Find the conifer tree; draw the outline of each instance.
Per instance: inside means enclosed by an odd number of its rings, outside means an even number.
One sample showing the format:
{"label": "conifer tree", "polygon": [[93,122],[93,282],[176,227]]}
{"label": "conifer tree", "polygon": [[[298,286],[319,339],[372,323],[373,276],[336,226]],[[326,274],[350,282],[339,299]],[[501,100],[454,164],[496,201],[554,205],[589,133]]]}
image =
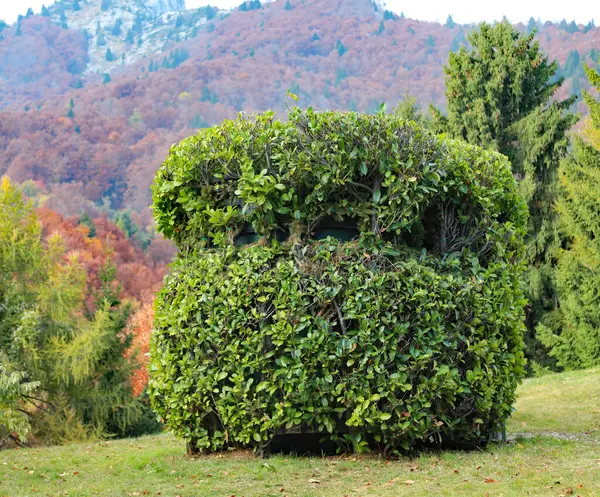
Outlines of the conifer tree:
{"label": "conifer tree", "polygon": [[50,14],[46,6],[44,5],[42,5],[41,11],[41,15],[47,17],[50,15]]}
{"label": "conifer tree", "polygon": [[122,25],[122,21],[121,18],[117,18],[114,25],[113,26],[111,33],[114,36],[120,36],[121,32]]}
{"label": "conifer tree", "polygon": [[[560,299],[559,326],[541,325],[538,334],[543,344],[550,348],[550,353],[557,361],[559,366],[568,369],[583,368],[600,365],[600,307],[598,300],[600,293],[600,101],[596,101],[590,93],[583,92],[584,99],[589,109],[589,117],[582,135],[574,137],[572,153],[562,162],[559,171],[561,190],[557,206],[560,217],[560,228],[565,238],[565,249],[559,252],[557,269],[555,274],[557,290]],[[584,66],[590,85],[600,91],[600,74],[588,66]]]}
{"label": "conifer tree", "polygon": [[96,227],[92,219],[88,213],[87,212],[83,212],[78,221],[78,224],[81,225],[86,226],[89,230],[88,237],[93,238],[96,236]]}
{"label": "conifer tree", "polygon": [[74,117],[74,102],[73,98],[71,98],[68,107],[68,111],[66,117],[73,119]]}
{"label": "conifer tree", "polygon": [[552,278],[553,264],[560,241],[557,233],[553,206],[556,196],[558,166],[561,158],[566,155],[568,143],[566,133],[579,118],[568,110],[574,101],[574,97],[561,101],[552,98],[564,79],[554,79],[558,66],[542,53],[532,34],[523,35],[506,20],[493,26],[483,22],[468,38],[472,48],[468,51],[463,47],[456,53],[450,53],[448,64],[445,68],[446,80],[447,117],[432,107],[434,124],[438,130],[471,143],[496,150],[508,156],[512,163],[515,176],[520,180],[521,191],[528,203],[530,215],[526,257],[529,266],[526,283],[529,302],[527,310],[528,342],[528,355],[541,361],[547,360],[543,349],[535,337],[537,323],[549,321],[557,305],[557,297]]}

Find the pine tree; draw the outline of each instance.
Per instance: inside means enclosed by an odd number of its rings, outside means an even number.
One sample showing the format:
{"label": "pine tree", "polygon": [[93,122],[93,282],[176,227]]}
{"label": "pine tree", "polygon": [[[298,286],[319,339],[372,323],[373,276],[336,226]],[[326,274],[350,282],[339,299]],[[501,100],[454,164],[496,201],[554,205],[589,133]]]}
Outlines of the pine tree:
{"label": "pine tree", "polygon": [[435,46],[436,46],[436,42],[432,35],[429,35],[426,41],[427,53],[433,53]]}
{"label": "pine tree", "polygon": [[111,82],[112,81],[109,73],[105,73],[103,77],[103,84],[107,84]]}
{"label": "pine tree", "polygon": [[591,30],[595,28],[595,25],[594,20],[591,20],[584,28],[583,33],[584,31],[584,34]]}
{"label": "pine tree", "polygon": [[41,15],[46,17],[50,16],[50,14],[46,6],[44,5],[42,5],[41,11]]}
{"label": "pine tree", "polygon": [[383,21],[380,21],[380,23],[377,31],[377,35],[381,35],[385,30],[385,25]]}
{"label": "pine tree", "polygon": [[66,117],[73,119],[74,117],[74,102],[73,98],[71,98],[68,107],[68,111]]}
{"label": "pine tree", "polygon": [[97,35],[97,37],[96,42],[97,46],[105,46],[107,42],[106,43],[106,39],[102,31],[100,31]]}
{"label": "pine tree", "polygon": [[101,11],[106,11],[110,9],[111,5],[111,1],[109,0],[102,0],[101,3]]}
{"label": "pine tree", "polygon": [[72,5],[73,11],[79,11],[80,9],[80,5],[78,0],[74,0]]}
{"label": "pine tree", "polygon": [[217,9],[209,5],[205,8],[205,12],[206,20],[208,21],[212,20],[216,15],[218,11],[217,10]]}
{"label": "pine tree", "polygon": [[142,25],[143,20],[141,15],[140,12],[136,12],[136,16],[134,22],[134,23],[131,29],[135,35],[141,35],[143,31],[143,23]]}
{"label": "pine tree", "polygon": [[450,15],[449,14],[445,24],[445,25],[447,28],[452,29],[456,26],[456,24],[453,20],[452,16]]}
{"label": "pine tree", "polygon": [[130,28],[128,31],[125,39],[126,43],[131,44],[135,43],[134,42],[134,35],[132,30]]}
{"label": "pine tree", "polygon": [[26,16],[24,17],[28,18],[34,15],[33,9],[30,7],[29,7],[26,13]]}
{"label": "pine tree", "polygon": [[90,216],[87,212],[83,212],[79,218],[78,223],[80,225],[86,226],[89,230],[88,237],[93,239],[96,235],[96,227],[91,217]]}
{"label": "pine tree", "polygon": [[114,25],[113,26],[111,33],[114,36],[120,36],[121,32],[122,25],[122,21],[121,18],[117,18]]}
{"label": "pine tree", "polygon": [[562,72],[564,77],[566,78],[574,76],[579,76],[583,69],[580,53],[576,50],[571,50],[564,65]]}
{"label": "pine tree", "polygon": [[542,54],[532,35],[523,35],[506,21],[493,26],[483,23],[468,37],[472,48],[469,52],[463,47],[456,53],[450,53],[446,73],[447,116],[432,108],[436,128],[452,136],[505,154],[512,161],[514,175],[520,180],[521,190],[528,203],[530,215],[529,237],[527,242],[526,257],[529,267],[526,280],[529,303],[527,309],[528,355],[544,361],[544,352],[535,337],[537,323],[550,321],[557,306],[557,297],[552,278],[555,255],[560,245],[553,208],[557,186],[557,169],[561,158],[566,154],[568,143],[566,133],[579,118],[568,110],[574,101],[572,97],[563,101],[553,100],[553,95],[563,83],[562,79],[554,80],[558,65]]}
{"label": "pine tree", "polygon": [[111,62],[115,60],[116,60],[116,58],[112,52],[110,48],[108,48],[105,56],[106,61]]}
{"label": "pine tree", "polygon": [[284,8],[285,10],[289,10],[288,11],[293,9],[293,7],[290,1],[291,0],[287,0],[285,5]]}
{"label": "pine tree", "polygon": [[[600,307],[597,302],[600,291],[600,101],[596,101],[588,92],[583,92],[584,99],[589,109],[589,117],[582,136],[574,137],[572,153],[560,164],[559,175],[562,188],[556,207],[560,215],[560,228],[566,240],[565,249],[559,252],[557,269],[555,275],[557,290],[560,301],[560,309],[557,313],[560,318],[559,326],[542,325],[538,332],[541,342],[550,349],[550,354],[557,360],[558,365],[566,369],[583,368],[600,365]],[[600,74],[588,66],[584,66],[591,86],[600,91]]]}

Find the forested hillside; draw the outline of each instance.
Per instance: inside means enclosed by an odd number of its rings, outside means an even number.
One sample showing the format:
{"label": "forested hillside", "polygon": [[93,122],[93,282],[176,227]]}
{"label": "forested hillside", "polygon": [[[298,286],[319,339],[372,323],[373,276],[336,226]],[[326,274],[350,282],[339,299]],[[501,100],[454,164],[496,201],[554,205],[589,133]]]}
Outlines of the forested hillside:
{"label": "forested hillside", "polygon": [[[60,1],[37,15],[30,13],[13,25],[0,28],[0,171],[17,181],[33,179],[43,182],[50,198],[61,196],[60,211],[66,214],[79,213],[82,206],[103,201],[113,209],[130,208],[142,212],[150,203],[149,187],[154,172],[172,144],[195,130],[235,116],[239,111],[285,110],[287,89],[298,96],[299,106],[372,111],[384,102],[393,107],[408,90],[422,106],[445,107],[443,66],[450,53],[466,43],[466,35],[473,27],[457,25],[450,19],[443,25],[412,20],[382,9],[369,0],[278,0],[272,3],[246,2],[230,13],[211,8],[184,10],[182,2],[126,2],[119,0]],[[586,84],[581,62],[596,61],[600,44],[600,28],[569,23],[539,25],[533,20],[520,30],[537,30],[541,48],[560,63],[560,74],[567,78],[558,95],[578,94]],[[146,213],[144,223],[152,222]]]}

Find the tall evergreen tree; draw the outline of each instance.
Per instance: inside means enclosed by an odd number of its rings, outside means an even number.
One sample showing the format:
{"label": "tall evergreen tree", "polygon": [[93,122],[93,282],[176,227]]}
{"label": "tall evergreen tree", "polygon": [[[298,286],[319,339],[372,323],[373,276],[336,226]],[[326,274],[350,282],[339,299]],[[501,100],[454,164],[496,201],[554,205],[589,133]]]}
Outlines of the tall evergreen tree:
{"label": "tall evergreen tree", "polygon": [[122,21],[121,18],[117,18],[113,27],[111,31],[111,34],[114,36],[120,36],[121,32],[122,25]]}
{"label": "tall evergreen tree", "polygon": [[579,118],[568,110],[574,101],[574,97],[561,101],[552,98],[564,79],[555,79],[558,66],[554,61],[550,62],[533,39],[533,34],[525,35],[518,31],[506,20],[493,26],[483,22],[469,37],[470,51],[462,48],[456,53],[450,53],[446,72],[447,117],[432,107],[435,127],[439,130],[471,143],[497,150],[511,159],[515,176],[520,180],[521,190],[528,203],[530,215],[529,232],[526,255],[529,268],[526,279],[528,303],[527,316],[529,356],[542,361],[548,358],[534,335],[537,324],[552,319],[552,312],[557,306],[557,297],[552,278],[553,263],[560,241],[557,233],[553,206],[556,194],[558,164],[567,151],[568,141],[566,133]]}
{"label": "tall evergreen tree", "polygon": [[[560,228],[566,240],[565,249],[559,252],[556,276],[556,287],[560,299],[559,326],[541,325],[538,334],[542,342],[550,348],[550,354],[556,358],[559,366],[567,369],[582,368],[600,365],[600,101],[596,101],[589,93],[583,92],[584,99],[589,109],[589,117],[582,136],[574,136],[572,153],[560,164],[559,175],[562,188],[557,207],[560,217]],[[584,66],[591,86],[600,91],[600,74],[590,67]]]}
{"label": "tall evergreen tree", "polygon": [[68,111],[66,117],[73,119],[74,117],[74,102],[73,98],[71,98],[68,107]]}

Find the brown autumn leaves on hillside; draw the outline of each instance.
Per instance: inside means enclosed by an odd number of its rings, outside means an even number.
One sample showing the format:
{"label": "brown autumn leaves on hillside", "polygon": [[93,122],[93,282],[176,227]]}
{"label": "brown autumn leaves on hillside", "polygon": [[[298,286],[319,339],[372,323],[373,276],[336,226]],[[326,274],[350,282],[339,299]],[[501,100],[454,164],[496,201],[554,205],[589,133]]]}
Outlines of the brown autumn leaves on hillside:
{"label": "brown autumn leaves on hillside", "polygon": [[[0,48],[0,171],[17,181],[33,178],[44,183],[52,194],[65,198],[59,210],[69,215],[79,212],[81,199],[99,200],[106,196],[114,208],[131,208],[143,212],[150,203],[149,189],[153,174],[171,145],[200,127],[211,125],[244,111],[284,110],[287,89],[299,96],[299,105],[306,107],[373,111],[384,101],[393,107],[408,90],[423,105],[444,106],[443,66],[450,50],[463,44],[470,26],[448,26],[402,18],[384,20],[368,0],[306,0],[285,8],[286,2],[278,1],[253,11],[235,11],[221,20],[220,15],[200,30],[195,38],[168,44],[167,52],[178,48],[185,49],[190,57],[175,69],[163,68],[150,73],[147,69],[152,61],[158,68],[165,54],[156,54],[132,65],[125,65],[110,73],[111,82],[104,84],[100,75],[86,75],[83,88],[75,89],[78,68],[86,63],[86,42],[76,30],[62,29],[46,17],[34,16],[23,20],[21,36],[16,36],[14,27],[4,30]],[[570,32],[550,23],[540,28],[538,38],[543,49],[563,66],[575,49],[588,62],[595,46],[600,45],[600,28]],[[561,91],[568,94],[579,81],[569,81]],[[31,55],[23,59],[15,56],[24,50]],[[150,213],[145,211],[144,222],[151,222]]]}

